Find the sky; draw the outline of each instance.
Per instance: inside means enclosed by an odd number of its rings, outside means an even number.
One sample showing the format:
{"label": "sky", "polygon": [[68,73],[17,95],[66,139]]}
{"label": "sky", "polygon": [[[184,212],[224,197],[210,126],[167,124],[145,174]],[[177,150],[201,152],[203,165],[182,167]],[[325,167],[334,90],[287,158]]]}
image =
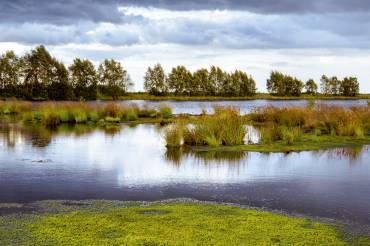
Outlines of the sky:
{"label": "sky", "polygon": [[277,70],[294,76],[304,81],[313,78],[318,82],[322,74],[341,77],[358,76],[361,93],[370,93],[370,1],[364,0],[216,0],[203,1],[195,0],[16,0],[0,0],[0,54],[11,49],[20,55],[41,44],[45,45],[51,54],[68,65],[77,57],[90,59],[97,65],[106,58],[118,59],[128,72],[135,84],[134,90],[142,90],[143,77],[148,66],[152,66],[159,62],[168,73],[173,66],[186,65],[191,71],[216,64],[228,72],[240,69],[252,75],[260,92],[265,92],[266,80],[272,70]]}

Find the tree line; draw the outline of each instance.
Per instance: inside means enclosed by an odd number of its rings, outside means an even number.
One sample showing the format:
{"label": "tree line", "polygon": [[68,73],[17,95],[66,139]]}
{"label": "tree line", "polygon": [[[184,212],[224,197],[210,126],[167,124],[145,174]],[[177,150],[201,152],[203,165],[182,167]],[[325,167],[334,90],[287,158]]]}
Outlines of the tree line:
{"label": "tree line", "polygon": [[215,66],[211,66],[210,70],[203,68],[192,73],[183,66],[174,67],[169,74],[165,74],[164,70],[160,64],[158,64],[153,67],[149,67],[144,78],[144,89],[152,95],[164,95],[171,93],[175,95],[198,96],[253,96],[256,92],[256,84],[254,80],[251,76],[240,70],[230,73],[225,72],[220,68]]}
{"label": "tree line", "polygon": [[[119,62],[113,59],[106,59],[96,69],[91,61],[87,59],[75,58],[72,64],[68,67],[51,55],[44,46],[39,46],[19,58],[13,51],[8,51],[0,56],[0,97],[14,97],[35,100],[94,100],[102,96],[110,97],[116,99],[126,94],[128,90],[133,84],[127,72]],[[256,84],[254,79],[243,71],[239,70],[229,73],[216,66],[211,66],[209,70],[202,68],[192,73],[184,66],[179,66],[172,68],[171,72],[166,74],[160,63],[148,68],[144,77],[144,90],[150,94],[158,96],[162,95],[197,96],[224,96],[235,97],[252,96],[256,94]],[[299,96],[303,93],[315,95],[319,92],[319,86],[312,78],[305,83],[297,78],[276,71],[272,71],[266,83],[267,90],[270,94],[280,96]],[[359,83],[356,77],[345,77],[342,81],[336,77],[330,77],[323,75],[320,81],[320,89],[322,94],[327,95],[355,96],[359,94]]]}
{"label": "tree line", "polygon": [[[303,92],[304,88],[306,94],[315,95],[318,93],[318,86],[316,82],[312,79],[310,79],[305,83],[298,79],[294,77],[289,76],[276,71],[270,73],[270,77],[267,81],[267,89],[269,93],[274,95],[281,96],[300,96]],[[325,95],[340,96],[355,96],[359,94],[359,83],[356,77],[346,77],[342,80],[338,79],[336,76],[330,77],[323,75],[320,81],[320,85],[321,93]]]}
{"label": "tree line", "polygon": [[23,56],[19,57],[12,51],[8,51],[1,55],[0,60],[0,93],[1,97],[13,97],[36,100],[94,100],[101,94],[116,99],[120,96],[124,95],[132,84],[131,80],[127,72],[118,61],[105,59],[96,70],[91,60],[76,58],[68,68],[62,63],[55,58],[51,56],[44,46],[39,46]]}

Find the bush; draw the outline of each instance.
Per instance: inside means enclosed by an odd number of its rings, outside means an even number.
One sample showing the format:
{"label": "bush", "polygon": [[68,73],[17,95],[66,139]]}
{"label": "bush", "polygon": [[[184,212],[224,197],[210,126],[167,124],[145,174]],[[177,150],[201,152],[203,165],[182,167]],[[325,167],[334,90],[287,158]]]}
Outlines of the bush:
{"label": "bush", "polygon": [[75,123],[81,124],[82,123],[86,123],[88,121],[88,117],[86,113],[83,109],[77,109],[73,111],[74,119]]}
{"label": "bush", "polygon": [[170,107],[166,106],[160,106],[159,111],[159,117],[166,119],[170,118],[174,115],[172,113],[172,109]]}
{"label": "bush", "polygon": [[138,119],[138,116],[137,111],[136,111],[132,109],[131,109],[127,111],[125,115],[126,115],[126,120],[129,121],[134,121]]}
{"label": "bush", "polygon": [[59,117],[57,113],[52,111],[44,111],[42,115],[41,121],[43,125],[47,126],[48,127],[55,127],[59,125],[60,123]]}
{"label": "bush", "polygon": [[105,118],[105,122],[110,123],[120,123],[120,118],[116,117],[118,118],[109,117],[109,116]]}

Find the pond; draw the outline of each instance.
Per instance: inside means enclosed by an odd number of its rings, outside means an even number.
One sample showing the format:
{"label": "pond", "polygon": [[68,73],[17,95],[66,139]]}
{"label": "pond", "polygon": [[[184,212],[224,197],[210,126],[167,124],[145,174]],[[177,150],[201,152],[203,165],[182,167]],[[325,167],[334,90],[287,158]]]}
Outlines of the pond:
{"label": "pond", "polygon": [[[170,106],[175,114],[200,114],[204,108],[208,112],[212,112],[213,106],[231,106],[239,108],[242,114],[246,114],[250,112],[257,107],[261,107],[269,105],[277,107],[302,106],[306,106],[308,102],[307,100],[257,100],[235,101],[158,101],[136,100],[130,100],[128,101],[119,101],[118,104],[126,105],[135,104],[139,106],[149,105],[155,107],[164,104]],[[343,107],[360,106],[367,106],[367,100],[317,100],[314,102],[318,105],[322,104],[324,105],[339,106]],[[95,101],[90,103],[92,104],[100,103],[108,103],[101,101]]]}
{"label": "pond", "polygon": [[28,202],[49,199],[73,199],[158,200],[176,198],[190,198],[207,201],[228,202],[314,216],[333,218],[370,225],[370,151],[368,147],[349,149],[338,149],[327,151],[293,153],[287,154],[269,154],[238,152],[213,152],[167,151],[163,139],[163,126],[147,124],[133,126],[125,125],[115,128],[105,129],[83,126],[62,126],[56,132],[39,127],[25,128],[18,124],[2,124],[0,127],[0,202]]}

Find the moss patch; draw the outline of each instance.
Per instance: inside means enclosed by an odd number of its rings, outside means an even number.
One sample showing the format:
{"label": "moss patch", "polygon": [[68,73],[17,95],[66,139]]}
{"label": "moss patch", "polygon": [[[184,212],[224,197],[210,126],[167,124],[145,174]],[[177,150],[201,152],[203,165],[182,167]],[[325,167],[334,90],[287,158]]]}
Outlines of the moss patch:
{"label": "moss patch", "polygon": [[368,135],[361,138],[350,137],[342,136],[332,136],[330,135],[316,136],[309,134],[304,134],[300,139],[291,144],[288,144],[283,141],[275,141],[271,143],[250,144],[246,145],[232,146],[208,147],[209,146],[201,147],[190,147],[194,151],[238,151],[261,152],[291,152],[306,151],[323,150],[336,148],[353,147],[359,147],[370,144],[370,136]]}
{"label": "moss patch", "polygon": [[[92,209],[82,209],[80,205],[74,210],[24,216],[10,216],[0,217],[0,245],[136,245],[346,245],[338,231],[333,227],[314,222],[301,218],[293,218],[268,212],[264,212],[232,206],[191,203],[172,203],[141,205],[132,205],[124,207],[115,207],[108,204],[97,211],[97,204],[91,203]],[[366,245],[368,238],[358,238],[357,242]]]}

